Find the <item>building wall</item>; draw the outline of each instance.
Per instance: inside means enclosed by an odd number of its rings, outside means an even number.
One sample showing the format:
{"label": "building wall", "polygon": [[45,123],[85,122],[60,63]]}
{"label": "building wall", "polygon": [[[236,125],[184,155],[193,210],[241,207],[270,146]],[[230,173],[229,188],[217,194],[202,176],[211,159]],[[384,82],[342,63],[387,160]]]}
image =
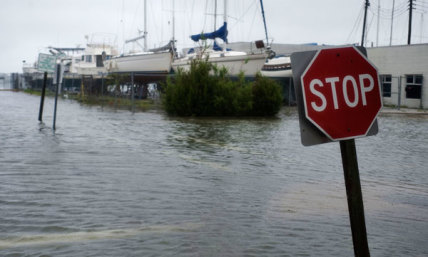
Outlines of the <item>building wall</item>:
{"label": "building wall", "polygon": [[[391,75],[391,97],[383,97],[383,101],[384,105],[405,106],[411,108],[421,108],[428,109],[428,44],[416,44],[412,45],[391,46],[367,48],[367,54],[369,59],[378,69],[380,75]],[[273,44],[272,49],[279,55],[290,55],[294,52],[316,50],[334,47],[343,47],[341,46],[322,45],[312,44]],[[421,99],[414,99],[406,97],[406,75],[423,75]],[[263,51],[256,48],[254,42],[237,42],[228,44],[227,47],[239,51],[252,52]],[[401,90],[398,89],[401,81]]]}
{"label": "building wall", "polygon": [[[401,106],[406,106],[410,108],[421,108],[428,109],[428,44],[421,44],[417,45],[409,45],[385,47],[367,48],[368,59],[377,67],[380,75],[392,75],[391,92],[391,97],[383,97],[384,104],[391,105],[397,105],[399,100],[399,96],[401,96]],[[406,97],[406,75],[423,75],[422,84],[421,99],[411,99]],[[401,80],[401,89],[399,93],[399,84]]]}

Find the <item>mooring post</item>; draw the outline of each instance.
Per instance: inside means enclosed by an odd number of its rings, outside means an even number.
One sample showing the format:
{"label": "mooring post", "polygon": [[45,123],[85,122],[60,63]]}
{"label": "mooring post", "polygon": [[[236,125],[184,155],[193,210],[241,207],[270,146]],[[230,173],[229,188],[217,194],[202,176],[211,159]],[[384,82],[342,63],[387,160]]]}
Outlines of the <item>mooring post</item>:
{"label": "mooring post", "polygon": [[104,100],[103,98],[104,84],[104,72],[102,73],[101,86],[101,107],[103,111]]}
{"label": "mooring post", "polygon": [[288,93],[288,106],[291,106],[291,92],[292,78],[289,78],[288,83],[289,92]]}
{"label": "mooring post", "polygon": [[55,98],[54,107],[53,125],[53,130],[56,130],[56,121],[57,105],[58,95],[60,80],[61,68],[61,64],[57,64],[56,82]]}
{"label": "mooring post", "polygon": [[131,72],[131,110],[134,114],[134,103],[135,99],[134,94],[134,74],[135,73]]}
{"label": "mooring post", "polygon": [[370,256],[367,238],[366,227],[365,223],[364,210],[361,187],[359,173],[355,142],[354,138],[349,140],[344,140],[340,141],[340,145],[346,190],[347,196],[348,208],[350,219],[353,243],[354,247],[354,253],[356,257],[368,257]]}
{"label": "mooring post", "polygon": [[39,111],[39,115],[38,119],[41,123],[42,121],[42,120],[44,104],[45,93],[47,81],[47,72],[44,72],[44,77],[42,89],[40,104]]}

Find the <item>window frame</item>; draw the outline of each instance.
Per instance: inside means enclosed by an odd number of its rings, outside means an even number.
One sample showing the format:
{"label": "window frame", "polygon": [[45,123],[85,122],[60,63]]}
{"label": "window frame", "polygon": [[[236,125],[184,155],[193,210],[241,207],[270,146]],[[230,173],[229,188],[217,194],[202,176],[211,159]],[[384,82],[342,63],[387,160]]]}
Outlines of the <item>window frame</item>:
{"label": "window frame", "polygon": [[[381,84],[382,94],[383,97],[391,97],[392,93],[392,75],[390,74],[384,74],[380,75],[380,80]],[[385,90],[385,87],[389,88],[387,89],[389,90]],[[387,80],[389,77],[389,81]]]}
{"label": "window frame", "polygon": [[406,76],[406,85],[405,90],[406,94],[406,98],[411,99],[421,99],[422,97],[423,76],[422,74],[409,74],[407,75]]}

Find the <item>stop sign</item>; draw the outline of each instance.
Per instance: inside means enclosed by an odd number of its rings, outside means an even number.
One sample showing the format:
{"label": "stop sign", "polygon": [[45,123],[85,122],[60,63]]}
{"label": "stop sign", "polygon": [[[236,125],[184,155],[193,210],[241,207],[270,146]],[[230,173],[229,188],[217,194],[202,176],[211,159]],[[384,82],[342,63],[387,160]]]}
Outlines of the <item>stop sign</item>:
{"label": "stop sign", "polygon": [[306,118],[325,134],[332,140],[342,140],[365,136],[374,122],[378,113],[382,106],[381,93],[377,69],[371,64],[369,60],[354,47],[343,47],[345,48],[323,49],[318,51],[306,69],[301,76],[302,92]]}

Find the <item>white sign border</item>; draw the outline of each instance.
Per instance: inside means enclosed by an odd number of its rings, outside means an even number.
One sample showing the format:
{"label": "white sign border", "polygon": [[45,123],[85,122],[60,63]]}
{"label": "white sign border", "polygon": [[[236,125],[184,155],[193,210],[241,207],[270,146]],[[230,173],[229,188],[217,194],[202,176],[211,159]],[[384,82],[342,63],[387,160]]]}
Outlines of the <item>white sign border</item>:
{"label": "white sign border", "polygon": [[307,108],[305,90],[305,85],[303,81],[303,78],[318,56],[320,52],[326,50],[337,49],[352,48],[370,64],[376,71],[378,82],[378,86],[381,87],[380,79],[378,70],[376,66],[363,54],[354,46],[343,46],[343,47],[320,49],[319,49],[314,56],[311,61],[302,74],[300,78],[301,80],[301,86],[304,104],[306,118],[315,126],[327,136],[330,140],[335,141],[347,140],[352,139],[366,137],[371,128],[377,119],[377,117],[381,110],[383,106],[382,95],[382,91],[379,87],[379,97],[381,105],[370,125],[364,134],[355,136],[340,138],[334,139],[323,129],[313,120],[308,116],[308,112]]}

